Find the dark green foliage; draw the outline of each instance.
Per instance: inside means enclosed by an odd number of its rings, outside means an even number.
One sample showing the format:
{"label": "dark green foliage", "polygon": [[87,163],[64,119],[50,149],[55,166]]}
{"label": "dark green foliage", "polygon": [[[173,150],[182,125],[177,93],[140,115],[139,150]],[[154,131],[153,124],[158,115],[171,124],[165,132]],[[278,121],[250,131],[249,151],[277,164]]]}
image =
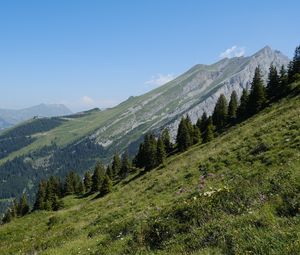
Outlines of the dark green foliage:
{"label": "dark green foliage", "polygon": [[113,176],[114,176],[118,175],[121,169],[121,159],[118,153],[115,153],[114,158],[113,156],[112,168]]}
{"label": "dark green foliage", "polygon": [[54,196],[51,207],[52,210],[57,211],[63,208],[64,206],[63,201],[56,195],[54,195]]}
{"label": "dark green foliage", "polygon": [[98,192],[102,184],[105,171],[103,164],[101,162],[97,162],[97,164],[96,164],[92,178],[92,186],[91,191],[93,192]]}
{"label": "dark green foliage", "polygon": [[200,130],[203,138],[205,133],[205,132],[207,128],[208,120],[207,113],[205,112],[204,111],[202,115],[200,120],[199,118],[196,125],[200,128]]}
{"label": "dark green foliage", "polygon": [[222,93],[218,99],[213,112],[212,118],[213,122],[216,127],[217,130],[220,130],[225,127],[225,126],[227,122],[228,108],[228,104],[226,98]]}
{"label": "dark green foliage", "polygon": [[239,105],[237,111],[238,120],[240,121],[244,120],[248,117],[247,106],[248,108],[249,96],[248,91],[245,89],[243,89],[242,94],[241,96]]}
{"label": "dark green foliage", "polygon": [[251,87],[247,109],[247,111],[249,115],[250,116],[257,113],[265,107],[266,103],[266,96],[265,89],[262,78],[261,71],[259,67],[258,66],[255,70],[255,74],[252,82]]}
{"label": "dark green foliage", "polygon": [[[296,47],[293,59],[290,63],[288,67],[288,79],[289,83],[291,83],[298,79],[299,79],[300,69],[300,45],[297,47]],[[298,73],[298,77],[297,75]]]}
{"label": "dark green foliage", "polygon": [[193,144],[196,144],[202,142],[201,132],[198,126],[196,125],[194,125],[193,128],[193,137],[192,135]]}
{"label": "dark green foliage", "polygon": [[214,134],[215,126],[213,124],[212,118],[211,116],[209,117],[207,123],[208,121],[207,127],[205,131],[204,140],[205,143],[209,142],[214,138]]}
{"label": "dark green foliage", "polygon": [[161,137],[159,137],[157,141],[157,152],[156,157],[157,161],[157,165],[160,165],[164,163],[166,158],[166,154],[165,145],[163,141],[163,138]]}
{"label": "dark green foliage", "polygon": [[111,192],[112,188],[112,182],[108,175],[106,174],[103,179],[102,185],[101,186],[99,190],[101,196],[103,196]]}
{"label": "dark green foliage", "polygon": [[130,171],[131,165],[129,159],[128,152],[126,151],[123,155],[122,157],[121,168],[119,175],[122,179],[127,177]]}
{"label": "dark green foliage", "polygon": [[173,150],[173,144],[172,144],[170,136],[169,131],[166,127],[162,132],[161,137],[163,141],[166,153],[168,154],[172,152]]}
{"label": "dark green foliage", "polygon": [[145,170],[148,171],[155,168],[157,165],[157,161],[156,157],[157,151],[157,142],[154,135],[153,134],[149,134],[145,136],[144,147],[144,158],[146,159],[145,164]]}
{"label": "dark green foliage", "polygon": [[182,152],[188,149],[192,144],[191,129],[189,119],[183,117],[180,122],[178,129],[176,141],[177,142],[178,150]]}
{"label": "dark green foliage", "polygon": [[27,197],[25,193],[23,193],[21,197],[18,205],[17,206],[17,215],[19,216],[23,216],[27,214],[28,212],[29,214],[29,206],[27,201]]}
{"label": "dark green foliage", "polygon": [[272,101],[278,98],[282,92],[280,88],[280,79],[276,68],[272,63],[269,69],[269,71],[268,80],[266,90],[268,99]]}
{"label": "dark green foliage", "polygon": [[107,165],[106,172],[106,173],[110,178],[111,179],[113,180],[114,176],[114,174],[111,166],[109,165]]}
{"label": "dark green foliage", "polygon": [[238,97],[236,91],[234,90],[231,94],[230,100],[228,108],[228,119],[229,123],[234,124],[236,122],[237,116],[238,101]]}
{"label": "dark green foliage", "polygon": [[36,199],[33,210],[38,210],[45,209],[46,194],[47,182],[43,180],[39,183],[38,191],[36,195]]}
{"label": "dark green foliage", "polygon": [[85,192],[89,192],[91,191],[92,183],[92,176],[90,172],[88,170],[86,173],[85,171],[84,178],[84,182]]}
{"label": "dark green foliage", "polygon": [[83,192],[82,185],[82,181],[79,175],[73,171],[72,171],[70,172],[69,172],[65,179],[64,188],[64,194],[66,195],[75,194],[79,194]]}
{"label": "dark green foliage", "polygon": [[287,72],[284,66],[283,64],[280,70],[279,79],[279,91],[282,92],[278,95],[281,97],[287,95],[289,91],[288,82],[288,77]]}

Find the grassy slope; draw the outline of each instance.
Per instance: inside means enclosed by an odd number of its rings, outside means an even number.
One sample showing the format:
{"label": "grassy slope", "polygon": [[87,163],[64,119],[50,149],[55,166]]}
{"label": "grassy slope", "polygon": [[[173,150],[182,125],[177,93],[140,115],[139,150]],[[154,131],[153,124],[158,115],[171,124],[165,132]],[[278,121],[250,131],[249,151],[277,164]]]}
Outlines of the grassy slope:
{"label": "grassy slope", "polygon": [[[133,174],[125,181],[114,186],[114,191],[102,199],[91,196],[84,198],[68,197],[64,199],[67,208],[58,212],[36,212],[0,227],[0,254],[25,254],[37,250],[42,254],[204,254],[300,254],[300,215],[286,210],[299,202],[300,180],[300,97],[286,99],[240,125],[231,129],[226,133],[208,144],[195,146],[185,153],[169,158],[165,167],[154,170],[144,175]],[[211,174],[205,179],[204,188],[199,190],[199,163]]]}

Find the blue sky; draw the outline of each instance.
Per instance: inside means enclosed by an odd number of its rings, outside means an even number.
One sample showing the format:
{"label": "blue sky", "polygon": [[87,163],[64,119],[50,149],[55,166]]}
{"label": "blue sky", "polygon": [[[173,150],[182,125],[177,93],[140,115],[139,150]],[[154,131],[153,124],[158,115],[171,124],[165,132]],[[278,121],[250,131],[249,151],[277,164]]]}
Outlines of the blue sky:
{"label": "blue sky", "polygon": [[228,51],[229,55],[251,55],[267,44],[291,57],[295,48],[300,42],[299,32],[300,18],[300,1],[296,0],[275,1],[267,0],[221,1],[177,0],[98,0],[63,0],[23,1],[10,0],[0,2],[0,108],[20,108],[42,103],[64,103],[74,111],[96,107],[109,107],[133,95],[139,95],[171,79],[198,63],[209,64],[219,60],[222,52]]}

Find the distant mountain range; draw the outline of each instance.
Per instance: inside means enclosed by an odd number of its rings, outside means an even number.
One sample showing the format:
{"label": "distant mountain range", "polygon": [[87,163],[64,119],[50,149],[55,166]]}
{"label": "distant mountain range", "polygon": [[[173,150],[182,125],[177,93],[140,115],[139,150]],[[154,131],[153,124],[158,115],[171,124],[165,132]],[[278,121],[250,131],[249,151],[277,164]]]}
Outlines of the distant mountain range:
{"label": "distant mountain range", "polygon": [[23,121],[28,120],[36,116],[41,117],[46,117],[61,116],[68,115],[72,113],[65,105],[61,104],[42,104],[23,109],[18,110],[6,109],[0,109],[0,130],[3,129],[13,126]]}
{"label": "distant mountain range", "polygon": [[[151,131],[158,132],[163,128],[168,127],[174,139],[179,121],[183,115],[188,114],[194,123],[204,110],[210,115],[218,97],[222,92],[228,99],[233,89],[240,95],[243,88],[250,88],[251,81],[256,67],[259,66],[266,81],[271,62],[278,68],[289,63],[289,59],[281,53],[267,46],[251,56],[230,58],[223,59],[213,65],[196,65],[189,70],[172,81],[141,96],[132,97],[115,107],[101,111],[96,109],[84,113],[61,117],[31,120],[14,128],[4,131],[0,137],[0,149],[5,147],[5,150],[0,151],[0,179],[2,183],[0,187],[0,200],[6,198],[17,196],[26,189],[31,194],[33,194],[40,179],[52,175],[63,176],[72,169],[81,174],[93,166],[97,160],[101,159],[105,163],[109,163],[113,155],[117,150],[120,154],[127,149],[131,155],[135,153],[145,133]],[[67,111],[51,111],[51,115],[65,115],[71,113]],[[26,117],[37,115],[45,116],[45,112],[37,111]],[[5,121],[10,122],[7,118],[3,118],[0,110],[0,116]]]}

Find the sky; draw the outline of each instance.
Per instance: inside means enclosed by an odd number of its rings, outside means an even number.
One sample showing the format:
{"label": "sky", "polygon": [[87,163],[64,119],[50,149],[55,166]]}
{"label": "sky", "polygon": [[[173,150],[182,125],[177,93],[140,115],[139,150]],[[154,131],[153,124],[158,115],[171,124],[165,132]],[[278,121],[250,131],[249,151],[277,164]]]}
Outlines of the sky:
{"label": "sky", "polygon": [[211,64],[224,57],[247,56],[252,54],[267,45],[282,52],[292,58],[295,47],[300,43],[299,31],[300,21],[300,1],[296,0],[230,0],[226,1],[208,0],[98,0],[18,0],[0,1],[0,108],[20,109],[42,103],[62,103],[75,112],[97,107],[104,108],[111,107],[133,95],[134,96],[142,94],[173,79],[196,64]]}

